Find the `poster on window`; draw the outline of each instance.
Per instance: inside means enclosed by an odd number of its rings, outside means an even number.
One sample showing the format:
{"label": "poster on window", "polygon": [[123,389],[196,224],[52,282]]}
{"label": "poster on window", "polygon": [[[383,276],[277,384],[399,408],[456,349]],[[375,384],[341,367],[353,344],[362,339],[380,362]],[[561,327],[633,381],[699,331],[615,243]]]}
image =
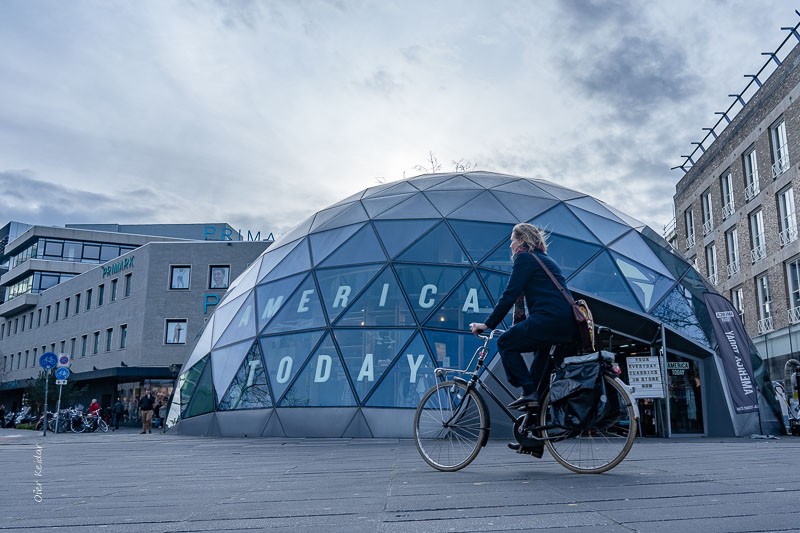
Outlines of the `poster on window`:
{"label": "poster on window", "polygon": [[708,308],[714,332],[718,345],[717,352],[722,361],[731,397],[736,413],[758,412],[758,404],[756,388],[756,383],[753,376],[749,338],[737,312],[729,301],[720,295],[712,293],[705,293],[704,298]]}

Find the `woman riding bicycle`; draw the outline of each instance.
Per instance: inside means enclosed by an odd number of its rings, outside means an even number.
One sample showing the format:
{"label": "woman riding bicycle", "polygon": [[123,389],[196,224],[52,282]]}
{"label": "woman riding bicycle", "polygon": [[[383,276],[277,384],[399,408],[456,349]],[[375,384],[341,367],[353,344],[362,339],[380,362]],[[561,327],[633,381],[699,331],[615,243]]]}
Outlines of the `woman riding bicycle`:
{"label": "woman riding bicycle", "polygon": [[[575,342],[579,335],[571,306],[550,279],[533,254],[543,262],[562,286],[566,287],[565,279],[557,263],[547,255],[546,235],[539,227],[525,223],[520,223],[513,227],[510,240],[513,266],[509,281],[499,301],[485,322],[471,324],[472,334],[479,334],[488,329],[495,329],[513,306],[513,327],[500,336],[497,344],[507,378],[511,385],[522,388],[522,395],[508,406],[519,407],[537,405],[539,401],[539,387],[548,364],[548,355],[539,352],[554,344],[566,344]],[[534,352],[534,359],[529,371],[521,353]]]}

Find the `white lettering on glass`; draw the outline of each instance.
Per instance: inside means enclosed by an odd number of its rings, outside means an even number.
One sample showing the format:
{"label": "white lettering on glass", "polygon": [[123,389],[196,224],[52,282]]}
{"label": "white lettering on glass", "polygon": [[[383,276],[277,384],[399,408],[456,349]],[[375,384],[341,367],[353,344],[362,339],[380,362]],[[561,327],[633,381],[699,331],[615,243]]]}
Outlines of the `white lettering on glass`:
{"label": "white lettering on glass", "polygon": [[476,313],[479,312],[479,308],[478,299],[477,289],[471,288],[468,293],[461,311],[466,313],[471,310],[471,311]]}
{"label": "white lettering on glass", "polygon": [[248,362],[248,374],[246,386],[250,388],[253,384],[255,376],[255,371],[260,365],[262,361],[255,359]]}
{"label": "white lettering on glass", "polygon": [[420,307],[425,308],[429,308],[433,306],[435,302],[434,298],[428,296],[429,293],[435,295],[438,289],[435,285],[429,284],[425,284],[422,288],[419,299],[419,303]]}
{"label": "white lettering on glass", "polygon": [[358,376],[357,381],[362,381],[366,378],[369,382],[374,381],[374,369],[373,354],[367,353],[363,362]]}
{"label": "white lettering on glass", "polygon": [[344,285],[338,288],[332,307],[334,308],[341,307],[346,307],[348,299],[352,287]]}
{"label": "white lettering on glass", "polygon": [[303,290],[297,310],[298,313],[305,312],[309,310],[307,304],[310,300],[310,295],[314,293],[314,290],[308,290],[304,291]]}
{"label": "white lettering on glass", "polygon": [[413,354],[407,354],[407,358],[408,360],[411,373],[409,383],[416,383],[417,372],[421,365],[424,359],[424,354],[420,354],[415,361]]}
{"label": "white lettering on glass", "polygon": [[261,318],[263,320],[267,320],[274,316],[279,309],[283,301],[283,296],[279,296],[276,298],[270,298],[264,308]]}
{"label": "white lettering on glass", "polygon": [[238,323],[237,327],[244,327],[248,326],[252,312],[252,304],[248,304]]}
{"label": "white lettering on glass", "polygon": [[293,358],[289,356],[284,356],[279,363],[278,370],[276,377],[276,381],[279,383],[286,383],[290,379],[293,362]]}
{"label": "white lettering on glass", "polygon": [[384,283],[383,286],[381,295],[379,303],[379,307],[383,307],[385,306],[388,293],[389,285],[388,283]]}
{"label": "white lettering on glass", "polygon": [[329,379],[331,371],[332,363],[332,359],[330,356],[321,354],[318,357],[315,376],[314,381],[318,383],[321,382],[325,382]]}

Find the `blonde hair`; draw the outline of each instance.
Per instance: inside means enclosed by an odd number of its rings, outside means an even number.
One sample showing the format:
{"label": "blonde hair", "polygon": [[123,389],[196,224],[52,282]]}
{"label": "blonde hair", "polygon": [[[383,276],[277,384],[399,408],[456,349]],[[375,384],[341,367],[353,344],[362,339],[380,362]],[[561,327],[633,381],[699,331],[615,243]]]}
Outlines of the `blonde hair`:
{"label": "blonde hair", "polygon": [[528,223],[520,223],[515,225],[512,231],[512,235],[518,240],[529,247],[532,250],[539,250],[546,253],[547,251],[547,234],[540,228]]}

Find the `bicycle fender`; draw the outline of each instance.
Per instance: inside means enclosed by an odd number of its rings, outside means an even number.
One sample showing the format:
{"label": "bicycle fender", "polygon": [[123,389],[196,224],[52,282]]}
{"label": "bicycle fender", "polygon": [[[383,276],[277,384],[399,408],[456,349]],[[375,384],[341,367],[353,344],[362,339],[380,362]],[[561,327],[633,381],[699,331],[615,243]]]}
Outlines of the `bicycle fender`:
{"label": "bicycle fender", "polygon": [[634,397],[633,392],[633,387],[632,387],[625,383],[618,377],[614,376],[614,380],[621,385],[623,389],[627,392],[634,411],[635,417],[637,421],[640,420],[640,415],[638,407],[638,403]]}
{"label": "bicycle fender", "polygon": [[[491,414],[485,403],[485,402],[479,393],[477,397],[486,415],[486,424],[480,444],[481,447],[485,447],[488,442],[491,426]],[[460,377],[453,377],[452,380],[457,383],[463,384],[463,385],[468,387],[469,381],[464,379]]]}

